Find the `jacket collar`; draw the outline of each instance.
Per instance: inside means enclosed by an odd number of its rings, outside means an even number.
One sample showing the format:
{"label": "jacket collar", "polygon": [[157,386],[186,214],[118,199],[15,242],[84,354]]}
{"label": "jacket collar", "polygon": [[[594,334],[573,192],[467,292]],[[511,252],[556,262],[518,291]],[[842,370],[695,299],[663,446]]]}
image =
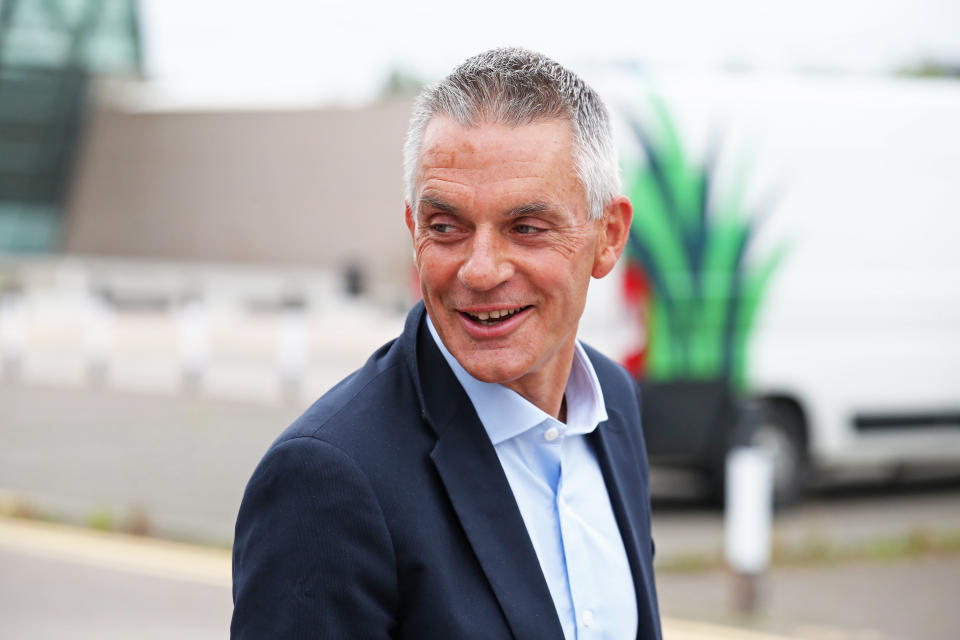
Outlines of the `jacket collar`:
{"label": "jacket collar", "polygon": [[[615,408],[610,408],[608,421],[586,437],[595,449],[632,573],[637,604],[638,624],[638,638],[661,638],[660,622],[652,564],[643,558],[652,556],[652,541],[641,533],[650,530],[650,509],[638,509],[638,505],[649,504],[647,475],[641,474],[637,459],[638,446],[632,439],[640,436],[638,428],[630,429],[621,412]],[[642,544],[650,544],[649,548],[643,548]]]}
{"label": "jacket collar", "polygon": [[406,359],[421,407],[423,419],[435,433],[437,440],[430,456],[464,531],[515,637],[547,640],[562,637],[563,632],[531,541],[496,453],[469,399],[429,334],[424,320],[425,310],[421,301],[409,314],[402,338]]}
{"label": "jacket collar", "polygon": [[[409,313],[401,339],[403,352],[421,408],[423,420],[438,438],[430,455],[468,539],[515,637],[554,639],[564,635],[535,552],[498,457],[468,397],[429,334],[425,321],[425,309],[421,300]],[[649,529],[649,511],[638,515],[636,506],[646,503],[647,485],[638,468],[633,437],[639,437],[616,408],[608,408],[608,420],[587,437],[595,448],[631,568],[637,597],[639,637],[647,638],[651,629],[660,637],[652,569],[643,558],[650,550],[641,549],[639,532]],[[602,370],[596,370],[602,386],[605,382]]]}

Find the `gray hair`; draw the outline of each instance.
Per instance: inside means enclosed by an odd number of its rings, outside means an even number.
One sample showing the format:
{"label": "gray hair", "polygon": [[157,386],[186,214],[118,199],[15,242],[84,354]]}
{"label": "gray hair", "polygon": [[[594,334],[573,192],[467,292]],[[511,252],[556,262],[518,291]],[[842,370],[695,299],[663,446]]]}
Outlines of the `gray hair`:
{"label": "gray hair", "polygon": [[520,126],[544,120],[559,119],[570,121],[574,139],[574,156],[576,172],[585,192],[588,218],[601,219],[605,205],[621,191],[619,169],[607,110],[596,92],[574,73],[541,54],[520,48],[497,48],[469,58],[438,83],[425,89],[417,98],[408,129],[404,150],[405,185],[411,208],[416,208],[416,178],[423,135],[431,119],[438,114],[450,117],[463,126],[477,126],[484,122]]}

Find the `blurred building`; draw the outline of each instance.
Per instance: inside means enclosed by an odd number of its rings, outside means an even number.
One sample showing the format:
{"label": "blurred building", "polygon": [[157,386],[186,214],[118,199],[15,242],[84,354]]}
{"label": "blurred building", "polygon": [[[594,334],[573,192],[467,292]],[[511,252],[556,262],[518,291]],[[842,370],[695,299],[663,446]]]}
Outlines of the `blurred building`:
{"label": "blurred building", "polygon": [[71,255],[345,270],[368,283],[406,283],[411,258],[402,215],[402,142],[410,107],[409,100],[389,101],[362,109],[311,108],[274,110],[214,109],[169,110],[152,103],[150,85],[138,80],[142,66],[136,1],[132,0],[41,1],[1,0],[0,5],[0,254]]}
{"label": "blurred building", "polygon": [[410,263],[409,239],[403,222],[402,143],[411,105],[407,101],[387,102],[360,109],[325,109],[286,111],[128,111],[122,106],[139,89],[128,86],[104,92],[90,115],[71,194],[62,245],[68,253],[339,269],[357,265],[372,279],[380,282],[402,276]]}
{"label": "blurred building", "polygon": [[82,131],[84,107],[90,79],[100,73],[135,75],[140,71],[140,41],[134,0],[93,0],[40,2],[17,0],[1,0],[0,5],[0,252],[45,252],[58,248],[73,163]]}

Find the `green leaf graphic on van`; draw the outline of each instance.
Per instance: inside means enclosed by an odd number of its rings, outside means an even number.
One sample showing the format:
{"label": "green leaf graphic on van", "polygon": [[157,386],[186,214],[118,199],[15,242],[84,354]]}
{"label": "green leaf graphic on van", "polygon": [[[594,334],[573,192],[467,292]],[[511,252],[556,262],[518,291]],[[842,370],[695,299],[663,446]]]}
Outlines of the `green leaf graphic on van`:
{"label": "green leaf graphic on van", "polygon": [[719,193],[714,183],[717,143],[711,145],[702,164],[687,158],[678,131],[661,99],[651,95],[652,117],[648,123],[641,123],[636,117],[628,116],[629,128],[643,151],[646,161],[626,168],[627,193],[633,202],[635,212],[628,244],[628,286],[645,293],[646,349],[634,372],[652,380],[727,378],[736,388],[745,385],[749,337],[763,295],[785,251],[781,246],[756,264],[747,264],[747,251],[761,221],[755,211],[751,216],[743,202],[748,171],[741,167],[733,184]]}

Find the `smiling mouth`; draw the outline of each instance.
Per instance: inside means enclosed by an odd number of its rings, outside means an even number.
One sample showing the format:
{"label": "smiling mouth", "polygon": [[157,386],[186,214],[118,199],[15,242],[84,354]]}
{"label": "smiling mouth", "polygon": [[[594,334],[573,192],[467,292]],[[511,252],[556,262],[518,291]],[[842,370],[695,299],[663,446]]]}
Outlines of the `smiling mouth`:
{"label": "smiling mouth", "polygon": [[482,312],[474,313],[461,311],[461,313],[473,321],[484,326],[494,326],[506,320],[520,312],[530,308],[529,306],[524,306],[507,309],[495,310],[488,312]]}

